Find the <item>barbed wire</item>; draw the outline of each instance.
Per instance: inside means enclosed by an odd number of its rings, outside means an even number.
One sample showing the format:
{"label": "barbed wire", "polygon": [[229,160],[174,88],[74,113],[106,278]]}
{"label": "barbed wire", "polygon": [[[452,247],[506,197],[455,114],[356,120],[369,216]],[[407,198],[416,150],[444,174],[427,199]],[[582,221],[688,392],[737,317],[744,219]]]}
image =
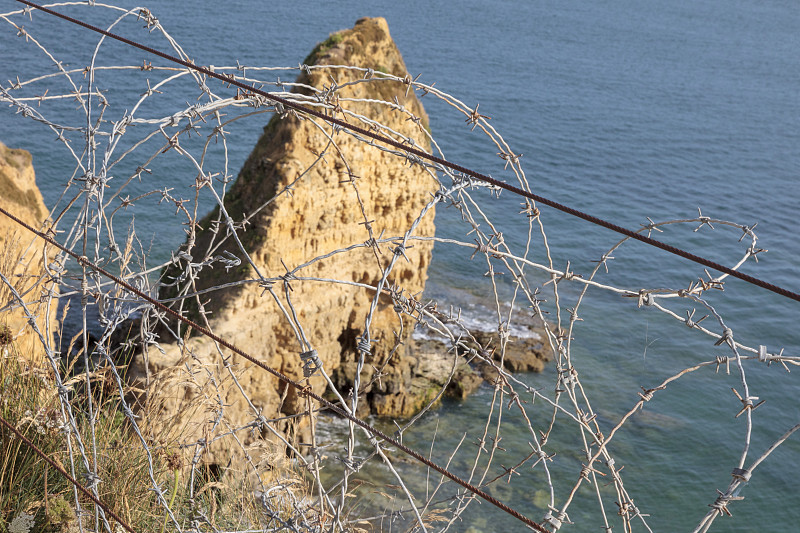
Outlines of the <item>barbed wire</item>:
{"label": "barbed wire", "polygon": [[[188,68],[192,73],[198,72],[235,86],[297,112],[316,117],[340,128],[344,128],[405,151],[410,155],[427,160],[494,186],[549,206],[587,221],[661,249],[702,265],[722,272],[726,275],[733,276],[796,301],[800,301],[800,295],[789,290],[767,282],[694,254],[643,235],[620,226],[535,194],[528,190],[512,185],[423,151],[414,148],[414,143],[406,139],[401,142],[354,125],[284,98],[274,93],[268,93],[254,86],[232,79],[224,77],[210,69],[197,65],[191,60],[178,58],[76,19],[56,12],[27,0],[15,0],[96,32]],[[473,110],[467,108],[467,122],[473,124],[473,129],[482,119],[484,131],[488,125],[485,116],[478,113],[477,107]],[[502,151],[499,155],[507,162],[517,158],[514,154]],[[411,82],[409,78],[401,81],[410,86]]]}
{"label": "barbed wire", "polygon": [[[705,216],[645,224],[609,249],[586,276],[554,264],[543,221],[518,156],[478,110],[439,89],[411,78],[360,66],[314,65],[281,68],[234,65],[199,74],[190,68],[99,64],[99,41],[86,68],[65,68],[28,27],[14,21],[34,13],[29,9],[0,14],[23,39],[37,47],[58,71],[0,85],[0,99],[24,116],[51,130],[75,167],[41,239],[64,249],[45,263],[43,284],[61,289],[42,296],[49,302],[72,295],[80,298],[82,370],[73,377],[64,373],[64,358],[40,330],[51,326],[25,306],[40,295],[18,293],[0,304],[8,312],[22,308],[42,343],[65,423],[64,438],[72,478],[85,471],[87,489],[96,498],[99,481],[98,405],[76,406],[65,383],[77,377],[91,393],[101,369],[120,398],[120,410],[146,459],[147,482],[155,503],[175,531],[218,531],[211,502],[204,508],[194,482],[187,483],[192,513],[184,514],[170,496],[157,462],[166,446],[155,421],[158,408],[168,415],[170,398],[150,406],[131,401],[130,382],[117,368],[129,348],[177,354],[170,368],[143,378],[147,391],[182,390],[191,401],[167,441],[187,455],[188,479],[200,477],[204,465],[214,464],[217,446],[230,448],[241,466],[235,477],[248,501],[258,503],[259,518],[238,530],[346,531],[403,519],[411,530],[456,529],[477,495],[511,508],[487,492],[505,484],[535,491],[531,476],[521,477],[524,466],[534,472],[547,500],[538,530],[556,531],[570,522],[576,506],[589,506],[578,490],[590,483],[596,526],[651,529],[645,509],[639,509],[625,484],[612,443],[644,405],[686,376],[703,368],[734,369],[739,381],[731,398],[745,424],[730,486],[716,498],[695,531],[706,531],[728,508],[759,464],[798,429],[796,425],[752,461],[753,411],[761,404],[748,379],[749,372],[776,372],[800,364],[800,357],[743,344],[712,300],[727,278],[760,253],[754,227]],[[656,309],[727,352],[664,376],[656,387],[642,389],[638,400],[615,422],[601,422],[588,376],[572,349],[588,289],[623,297],[629,309]],[[329,243],[274,273],[247,245],[261,214],[308,187],[314,172],[335,160],[353,196],[346,208],[363,230],[363,240]],[[228,288],[260,289],[300,350],[293,363],[304,379],[283,378],[299,389],[296,412],[267,411],[252,386],[251,372],[230,354],[237,352],[258,367],[265,364],[234,348],[223,325],[210,319],[207,299]],[[716,277],[707,272],[681,288],[618,286],[602,279],[621,246],[674,225],[711,231],[730,226],[747,240],[741,258]],[[228,136],[237,121],[265,114],[302,122],[325,139],[318,154],[292,180],[247,213],[229,211],[231,197]],[[390,82],[410,93],[435,97],[466,119],[464,127],[482,132],[528,198],[517,217],[493,218],[485,208],[499,185],[480,181],[459,166],[418,149],[426,139],[439,155],[443,153],[412,107],[395,100],[352,97],[347,89]],[[461,362],[489,367],[491,391],[483,421],[475,421],[473,451],[465,434],[453,449],[442,452],[431,434],[429,458],[444,453],[445,467],[416,451],[414,456],[442,476],[419,485],[380,441],[394,442],[404,451],[403,434],[418,426],[445,393]],[[434,242],[484,262],[497,340],[491,347],[458,312],[409,291],[396,273],[407,261],[412,248]],[[416,415],[395,428],[395,439],[354,416],[365,407],[368,393],[403,354],[402,345],[410,329],[419,329],[443,341],[447,374]],[[337,385],[322,360],[304,300],[314,297],[303,286],[369,291],[363,327],[351,351],[355,367],[349,390]],[[368,200],[374,193],[357,174],[352,143],[400,161],[429,178],[430,198],[408,215],[402,229],[381,235],[381,215]],[[554,361],[552,392],[533,386],[506,365],[514,340],[511,324],[529,314],[541,323],[542,342]],[[175,227],[185,227],[186,243],[169,260],[152,267],[139,237],[147,216],[141,205],[151,199],[174,212]],[[351,501],[358,492],[359,473],[378,461],[398,495],[383,500],[385,512],[358,515]],[[312,491],[302,497],[288,483],[268,483],[268,441],[293,454]],[[131,23],[161,37],[186,64],[191,59],[149,10],[94,4],[117,14],[109,29]],[[466,240],[425,235],[419,228],[430,220],[435,207],[448,206],[459,212]],[[329,275],[318,267],[344,257],[368,258],[373,275],[365,280]],[[76,489],[73,499],[80,529],[114,530],[102,505],[87,513]],[[396,339],[377,350],[376,317],[387,300],[396,316]],[[158,179],[154,164],[171,156],[187,163],[186,181],[171,183]],[[100,76],[135,74],[143,91],[129,102]],[[194,313],[191,329],[212,334],[211,356],[167,315]],[[514,457],[500,445],[510,426],[527,434],[528,450]],[[348,422],[340,441],[332,438],[313,399]],[[415,125],[417,138],[363,110],[368,104]],[[146,114],[146,106],[155,96],[172,94],[181,101],[164,116]],[[65,122],[52,107],[68,101],[78,103],[85,123]],[[559,431],[571,432],[580,451],[577,467],[553,436]],[[243,90],[227,98],[205,83],[212,73]],[[502,236],[511,221],[525,224],[522,246]],[[454,464],[462,475],[472,494],[445,480]],[[209,193],[217,214],[205,220],[202,192]],[[307,76],[294,84],[268,77],[285,72]],[[322,86],[307,82],[310,72],[330,76]],[[201,281],[212,269],[222,272],[209,287]],[[90,432],[82,432],[77,421],[86,409]],[[95,272],[118,268],[109,284]],[[198,239],[201,223],[214,233],[208,241]],[[282,91],[264,96],[257,87],[270,85]],[[14,278],[5,272],[2,285],[14,290]],[[96,301],[100,317],[93,321],[88,308]],[[288,387],[280,392],[280,404],[290,401]],[[124,178],[119,188],[110,189],[115,174]],[[323,381],[327,400],[310,379]],[[88,333],[94,327],[102,331],[94,343]],[[244,403],[244,412],[230,408],[235,401]],[[87,77],[86,90],[76,79]],[[512,287],[508,298],[500,285]],[[199,417],[199,431],[189,427]],[[310,430],[301,437],[304,420]]]}

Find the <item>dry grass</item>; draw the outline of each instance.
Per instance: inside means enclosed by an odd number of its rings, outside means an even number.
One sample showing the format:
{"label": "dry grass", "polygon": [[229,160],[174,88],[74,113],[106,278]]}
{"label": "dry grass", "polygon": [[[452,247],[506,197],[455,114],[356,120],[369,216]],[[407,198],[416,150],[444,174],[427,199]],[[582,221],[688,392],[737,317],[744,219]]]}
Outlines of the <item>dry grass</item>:
{"label": "dry grass", "polygon": [[[128,430],[126,421],[118,409],[119,399],[102,386],[105,376],[97,372],[93,377],[93,399],[95,446],[97,453],[96,471],[103,482],[99,486],[100,498],[130,523],[143,525],[156,523],[160,516],[151,491],[148,475],[146,454]],[[64,429],[67,424],[52,378],[52,371],[23,357],[13,345],[6,346],[5,355],[0,363],[0,395],[2,402],[0,409],[4,418],[14,425],[48,455],[69,470],[70,462]],[[57,472],[50,470],[40,458],[20,440],[15,438],[6,430],[1,430],[0,435],[3,444],[0,459],[0,515],[7,524],[22,512],[33,515],[38,531],[61,531],[75,518],[72,486]],[[91,421],[88,415],[86,389],[79,377],[66,382],[71,390],[70,400],[79,435],[85,443],[92,443]],[[166,461],[156,457],[155,463],[157,479],[165,479],[168,469]],[[87,472],[80,461],[76,461],[78,479]],[[80,501],[88,509],[92,508],[90,502]],[[66,509],[63,503],[71,502]]]}
{"label": "dry grass", "polygon": [[[89,398],[85,374],[80,374],[64,382],[70,390],[70,404],[75,415],[77,430],[88,450],[92,449],[92,424],[97,452],[96,472],[102,481],[98,487],[100,498],[137,531],[173,531],[162,505],[157,500],[149,474],[149,461],[147,451],[120,409],[121,402],[112,372],[107,369],[90,373],[92,409],[95,414],[94,425],[88,415]],[[249,529],[276,520],[267,515],[243,477],[199,462],[192,475],[186,458],[174,435],[152,436],[145,432],[156,481],[163,491],[182,527],[187,527],[193,519],[202,516],[201,530],[217,527],[232,530]],[[31,449],[5,429],[0,430],[0,531],[6,530],[13,520],[24,513],[33,517],[35,531],[51,532],[68,531],[75,521],[75,500],[71,485],[58,473],[49,468]],[[0,364],[0,413],[47,454],[69,471],[70,462],[64,429],[66,425],[50,369],[34,363],[20,354],[12,343],[3,345]],[[292,498],[302,499],[303,487],[298,475],[290,470],[270,473],[292,492]],[[278,519],[287,520],[294,512],[289,499],[276,501],[272,511]],[[82,497],[80,503],[93,519],[93,505]],[[87,473],[80,460],[76,460],[77,479]],[[7,328],[0,328],[0,339],[6,339]]]}
{"label": "dry grass", "polygon": [[[75,362],[83,359],[83,347],[57,371],[69,390],[68,403],[76,424],[70,435],[76,479],[84,479],[87,470],[75,444],[77,434],[86,447],[88,463],[102,481],[98,486],[100,498],[137,531],[172,531],[173,525],[153,489],[152,472],[182,529],[194,524],[201,530],[245,530],[292,518],[295,512],[292,502],[302,501],[303,485],[284,455],[279,472],[269,466],[273,486],[279,486],[268,513],[254,495],[252,482],[241,473],[207,464],[203,458],[191,469],[192,447],[182,446],[181,425],[165,418],[159,402],[143,398],[136,411],[142,437],[136,434],[122,410],[123,396],[130,401],[138,397],[124,384],[122,398],[116,373],[124,376],[124,368],[90,364],[89,372],[75,372]],[[70,471],[71,463],[66,430],[70,425],[56,388],[54,370],[48,359],[42,357],[41,341],[26,328],[18,312],[7,305],[13,301],[12,291],[0,281],[0,414],[49,456]],[[82,507],[84,529],[94,530],[94,504],[81,496],[77,500],[69,482],[8,430],[0,428],[0,533],[16,531],[66,532],[75,530],[77,506]],[[15,237],[0,243],[0,269],[27,302],[40,281],[21,260],[24,249]],[[162,391],[178,386],[179,374],[160,376]],[[268,443],[259,441],[263,458],[283,455]],[[213,398],[214,390],[202,390],[210,384],[196,384],[198,398]],[[203,412],[209,407],[201,400],[193,407]],[[63,353],[73,353],[75,339]]]}

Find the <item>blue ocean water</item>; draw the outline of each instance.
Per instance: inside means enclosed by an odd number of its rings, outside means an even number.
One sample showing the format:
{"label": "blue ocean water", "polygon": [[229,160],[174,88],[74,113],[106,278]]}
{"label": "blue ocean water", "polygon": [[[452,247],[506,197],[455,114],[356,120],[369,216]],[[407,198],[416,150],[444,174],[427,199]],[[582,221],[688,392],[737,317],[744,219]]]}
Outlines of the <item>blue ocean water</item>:
{"label": "blue ocean water", "polygon": [[[694,217],[699,207],[705,216],[758,225],[759,246],[770,251],[742,270],[800,293],[800,240],[795,227],[800,188],[800,7],[793,1],[668,2],[611,0],[597,3],[533,2],[409,2],[285,3],[153,2],[148,5],[188,54],[202,64],[295,65],[328,33],[351,26],[361,16],[384,16],[412,74],[480,108],[521,158],[532,188],[538,194],[634,229],[647,221]],[[680,380],[653,401],[612,446],[629,491],[655,531],[691,530],[727,483],[742,446],[742,419],[735,419],[737,378],[705,369]],[[721,353],[711,342],[662,314],[600,291],[590,291],[573,341],[573,358],[605,427],[610,427],[636,402],[639,386],[652,386],[677,371]],[[797,519],[800,444],[790,439],[760,467],[731,510],[735,516],[719,518],[712,531],[791,530]],[[732,279],[712,301],[743,343],[800,355],[799,304]],[[796,375],[761,366],[747,367],[752,393],[768,401],[758,410],[752,448],[756,455],[800,419]],[[604,280],[629,288],[681,287],[704,273],[701,268],[637,243],[618,251]],[[620,239],[616,235],[545,207],[541,210],[556,264],[587,274],[601,255]],[[493,146],[447,107],[426,96],[432,131],[448,159],[510,181]],[[49,205],[54,206],[71,169],[53,146],[53,131],[5,112],[0,113],[0,141],[33,152],[38,182]],[[485,267],[460,250],[437,245],[430,270],[429,295],[478,310],[487,305],[488,285],[482,278]],[[405,442],[427,450],[426,437],[437,424],[442,458],[467,428],[482,417],[491,392],[487,389],[462,403],[448,403],[424,419],[418,431],[407,433]],[[693,227],[656,236],[700,255],[728,263],[740,257],[739,233],[724,230],[692,232]],[[58,55],[71,55],[85,62],[96,39],[38,13],[24,25]],[[165,228],[173,210],[155,203],[139,205],[137,228],[158,263],[184,239],[181,228]],[[24,79],[51,66],[9,26],[0,32],[0,79]],[[492,491],[535,519],[542,515],[538,470]],[[519,247],[525,228],[516,199],[505,193],[481,204],[492,219],[501,221],[506,240]],[[230,166],[234,174],[252,148],[268,116],[238,122],[232,134]],[[520,529],[513,520],[483,505],[473,505],[456,530]],[[571,487],[581,462],[576,436],[566,430],[552,441],[563,457],[560,487]],[[584,487],[570,513],[573,532],[598,530],[596,505]],[[438,236],[468,240],[452,209],[437,213]],[[527,447],[527,436],[510,421],[503,426],[508,457],[518,457]],[[525,377],[532,385],[553,388],[553,371]],[[122,61],[139,64],[142,54],[109,44]],[[70,12],[90,19],[96,11],[85,7]],[[128,28],[122,33],[140,38],[143,32]],[[5,1],[1,10],[13,10],[14,2]]]}

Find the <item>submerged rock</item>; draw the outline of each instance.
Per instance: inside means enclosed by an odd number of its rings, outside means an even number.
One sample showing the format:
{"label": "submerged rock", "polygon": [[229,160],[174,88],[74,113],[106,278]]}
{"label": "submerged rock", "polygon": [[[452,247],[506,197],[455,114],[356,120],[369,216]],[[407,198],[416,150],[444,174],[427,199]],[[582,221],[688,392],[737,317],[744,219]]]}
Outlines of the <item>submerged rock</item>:
{"label": "submerged rock", "polygon": [[[497,333],[475,330],[470,331],[470,339],[462,338],[463,347],[450,351],[445,343],[435,339],[415,340],[418,347],[417,354],[421,359],[436,361],[444,360],[449,361],[452,368],[453,352],[458,357],[458,363],[450,381],[445,380],[450,376],[451,368],[424,376],[432,383],[440,387],[446,383],[447,387],[445,395],[452,398],[463,399],[477,389],[483,381],[494,383],[497,376],[497,369],[501,366],[506,371],[514,373],[541,372],[552,358],[552,352],[543,344],[544,330],[539,327],[528,326],[530,330],[526,336],[509,335],[505,347],[501,351]],[[476,352],[481,354],[493,362],[475,356]]]}
{"label": "submerged rock", "polygon": [[[498,363],[502,363],[503,368],[511,373],[540,372],[551,359],[551,352],[542,342],[543,335],[538,334],[533,337],[520,337],[510,336],[503,352],[499,348],[499,338],[496,332],[472,332],[477,342],[475,346],[488,347],[492,354],[492,359]],[[488,364],[484,363],[479,365],[483,373],[490,372]]]}

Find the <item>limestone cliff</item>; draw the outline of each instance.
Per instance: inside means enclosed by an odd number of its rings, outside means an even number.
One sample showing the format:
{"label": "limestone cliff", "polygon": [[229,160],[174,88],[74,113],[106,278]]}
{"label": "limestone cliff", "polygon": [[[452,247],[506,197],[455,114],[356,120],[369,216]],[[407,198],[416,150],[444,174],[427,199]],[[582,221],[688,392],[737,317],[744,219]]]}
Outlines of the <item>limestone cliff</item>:
{"label": "limestone cliff", "polygon": [[[44,284],[41,277],[44,267],[43,255],[46,251],[43,242],[5,216],[0,214],[0,269],[23,297],[29,309],[37,318],[37,324],[52,346],[53,330],[55,326],[56,302],[49,304],[40,297],[53,284]],[[31,154],[22,149],[10,149],[0,142],[0,206],[34,227],[41,228],[49,214],[36,183]],[[8,327],[14,338],[14,342],[22,355],[37,358],[45,354],[40,340],[29,325],[27,319],[7,286],[0,282],[0,328]]]}
{"label": "limestone cliff", "polygon": [[[439,187],[434,178],[419,167],[319,122],[286,113],[271,120],[225,199],[226,210],[235,222],[255,212],[246,228],[236,233],[258,269],[267,277],[280,276],[314,258],[379,237],[402,237]],[[256,283],[220,290],[202,297],[205,314],[214,332],[294,379],[302,379],[301,347],[295,329],[299,326],[344,396],[353,386],[357,356],[356,346],[375,292],[354,283],[376,286],[392,255],[387,244],[375,248],[363,247],[326,257],[298,271],[297,276],[337,281],[290,280],[288,290],[281,281],[272,286],[272,294]],[[362,386],[371,379],[375,367],[385,365],[381,379],[362,389],[363,404],[372,411],[395,416],[409,414],[423,406],[429,391],[409,394],[420,362],[396,341],[407,341],[412,325],[407,321],[403,328],[390,298],[382,296],[370,327],[371,354],[365,363]],[[340,87],[364,77],[364,72],[335,69],[310,69],[297,82],[319,88],[337,83],[338,102],[349,111],[373,120],[429,150],[426,134],[427,116],[413,92],[402,82],[383,80]],[[341,31],[317,47],[305,62],[314,65],[352,65],[407,76],[406,68],[383,19],[360,19],[353,29]],[[252,409],[220,363],[229,355],[198,335],[187,340],[183,351],[176,345],[163,345],[165,355],[152,350],[146,355],[150,371],[179,368],[185,362],[214,369],[228,417],[252,421]],[[305,402],[268,374],[233,355],[230,361],[245,394],[267,417],[306,410]],[[388,278],[409,295],[423,291],[432,249],[431,242],[413,242]],[[217,246],[226,231],[217,209],[202,221],[195,241],[184,247],[197,262],[229,252],[241,259],[243,255],[230,236]],[[251,265],[229,272],[218,266],[203,270],[191,291],[201,290],[234,280],[254,277]],[[182,390],[158,390],[167,413],[179,413],[193,395]],[[178,425],[199,434],[207,415],[185,415]],[[434,232],[432,209],[415,231],[415,235],[432,236]],[[325,383],[318,373],[310,382],[317,392],[325,390]],[[198,317],[198,300],[187,302],[183,310]],[[290,302],[296,312],[297,326],[287,316]],[[163,276],[168,284],[179,273],[174,269]],[[292,191],[275,196],[290,185]],[[408,110],[420,120],[409,120]]]}

